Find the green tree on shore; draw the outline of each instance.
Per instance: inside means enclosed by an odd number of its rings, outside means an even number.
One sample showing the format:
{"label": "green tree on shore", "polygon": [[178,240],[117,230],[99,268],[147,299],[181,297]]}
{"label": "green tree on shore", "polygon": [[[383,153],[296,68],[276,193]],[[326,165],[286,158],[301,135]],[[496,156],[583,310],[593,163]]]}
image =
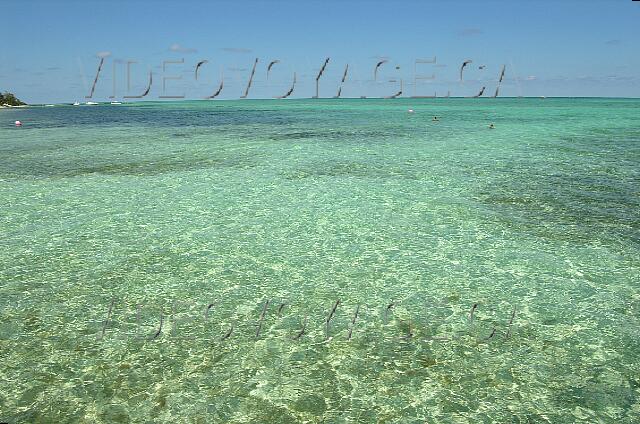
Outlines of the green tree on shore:
{"label": "green tree on shore", "polygon": [[0,106],[7,104],[8,105],[13,106],[17,106],[24,105],[27,104],[23,102],[17,98],[16,98],[14,94],[7,92],[1,93],[0,91]]}

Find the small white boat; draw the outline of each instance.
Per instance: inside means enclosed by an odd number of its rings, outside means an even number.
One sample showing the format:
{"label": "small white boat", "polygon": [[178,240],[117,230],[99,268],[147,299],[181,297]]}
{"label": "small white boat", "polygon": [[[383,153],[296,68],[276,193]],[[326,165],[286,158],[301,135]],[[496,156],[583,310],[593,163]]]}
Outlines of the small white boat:
{"label": "small white boat", "polygon": [[80,104],[80,103],[76,101],[76,102],[73,103],[73,106],[79,106]]}
{"label": "small white boat", "polygon": [[98,105],[98,103],[96,102],[86,102],[86,105]]}
{"label": "small white boat", "polygon": [[109,104],[114,105],[121,105],[122,103],[117,101],[113,101]]}
{"label": "small white boat", "polygon": [[52,104],[46,104],[45,107],[53,107],[56,105]]}

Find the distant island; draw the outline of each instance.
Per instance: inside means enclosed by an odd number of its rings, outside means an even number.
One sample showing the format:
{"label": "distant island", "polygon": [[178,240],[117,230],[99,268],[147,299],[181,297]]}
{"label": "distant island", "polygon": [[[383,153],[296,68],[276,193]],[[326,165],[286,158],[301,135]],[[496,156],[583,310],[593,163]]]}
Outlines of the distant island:
{"label": "distant island", "polygon": [[1,93],[0,91],[0,106],[10,106],[8,107],[17,106],[22,106],[27,104],[23,102],[17,98],[14,94],[7,92]]}

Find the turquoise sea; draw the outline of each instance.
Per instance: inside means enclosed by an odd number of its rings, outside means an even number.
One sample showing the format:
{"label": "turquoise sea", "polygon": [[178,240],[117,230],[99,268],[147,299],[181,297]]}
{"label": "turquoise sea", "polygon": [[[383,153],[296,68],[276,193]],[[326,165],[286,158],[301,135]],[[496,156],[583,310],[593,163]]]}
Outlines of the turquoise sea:
{"label": "turquoise sea", "polygon": [[19,423],[577,423],[639,423],[640,419],[640,99],[453,99],[200,101],[0,110],[0,422]]}

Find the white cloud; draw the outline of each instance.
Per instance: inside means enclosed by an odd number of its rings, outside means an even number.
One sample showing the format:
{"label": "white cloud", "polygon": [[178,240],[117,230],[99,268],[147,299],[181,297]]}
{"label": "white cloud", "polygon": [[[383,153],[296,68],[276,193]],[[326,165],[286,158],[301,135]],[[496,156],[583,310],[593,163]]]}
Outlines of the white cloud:
{"label": "white cloud", "polygon": [[175,43],[170,46],[169,50],[173,52],[186,53],[193,53],[197,52],[197,50],[193,48],[189,48],[182,46],[179,43]]}

